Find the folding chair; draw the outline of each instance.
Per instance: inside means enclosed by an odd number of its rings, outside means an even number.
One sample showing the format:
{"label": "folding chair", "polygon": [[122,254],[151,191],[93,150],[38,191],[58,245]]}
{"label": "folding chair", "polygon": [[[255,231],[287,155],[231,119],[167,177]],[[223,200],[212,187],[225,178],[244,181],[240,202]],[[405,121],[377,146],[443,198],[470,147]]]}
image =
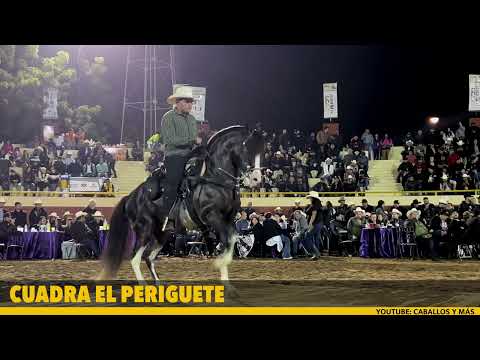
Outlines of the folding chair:
{"label": "folding chair", "polygon": [[415,252],[417,257],[419,257],[419,253],[418,248],[416,241],[416,237],[415,232],[410,229],[406,228],[400,233],[404,236],[400,236],[398,240],[398,251],[400,258],[404,258],[404,254],[405,248],[409,249],[410,258],[413,260],[415,257]]}
{"label": "folding chair", "polygon": [[7,245],[4,243],[0,243],[0,247],[1,253],[0,259],[6,259],[6,255]]}
{"label": "folding chair", "polygon": [[6,249],[5,255],[4,256],[5,260],[8,260],[8,256],[11,251],[12,250],[13,250],[19,255],[16,257],[23,261],[24,249],[23,238],[19,235],[12,237]]}
{"label": "folding chair", "polygon": [[473,257],[473,245],[461,244],[460,243],[457,247],[457,250],[458,258],[461,262],[464,259],[472,259]]}

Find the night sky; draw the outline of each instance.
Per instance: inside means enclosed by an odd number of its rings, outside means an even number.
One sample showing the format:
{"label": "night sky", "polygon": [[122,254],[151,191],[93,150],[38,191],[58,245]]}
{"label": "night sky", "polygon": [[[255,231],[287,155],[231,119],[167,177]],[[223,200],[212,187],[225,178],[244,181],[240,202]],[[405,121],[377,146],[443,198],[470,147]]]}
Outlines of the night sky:
{"label": "night sky", "polygon": [[[375,131],[397,134],[423,127],[427,116],[436,115],[450,122],[468,117],[468,73],[480,73],[480,63],[478,56],[471,49],[459,47],[416,46],[357,45],[327,46],[282,46],[216,46],[182,45],[175,48],[177,82],[207,87],[206,116],[212,127],[219,128],[235,124],[254,124],[261,120],[267,127],[315,129],[320,127],[323,121],[322,83],[327,82],[338,82],[339,122],[346,135],[361,133],[366,126]],[[112,46],[87,46],[85,52],[90,55],[104,56],[109,67],[108,76],[113,86],[115,102],[109,105],[112,116],[119,118],[113,131],[118,132],[121,116],[126,47]],[[142,113],[129,116],[129,128],[140,135]],[[43,50],[44,54],[64,47],[53,46]],[[136,81],[141,85],[143,74],[140,70]],[[139,87],[138,99],[144,96]],[[79,46],[68,46],[73,52]]]}

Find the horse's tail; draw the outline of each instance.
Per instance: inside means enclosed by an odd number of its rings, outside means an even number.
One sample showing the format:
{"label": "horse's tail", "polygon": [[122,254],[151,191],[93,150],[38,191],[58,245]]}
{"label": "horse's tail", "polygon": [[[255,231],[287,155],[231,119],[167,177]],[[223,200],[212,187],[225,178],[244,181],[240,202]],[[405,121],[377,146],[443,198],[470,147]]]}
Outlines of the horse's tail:
{"label": "horse's tail", "polygon": [[116,206],[113,212],[111,220],[111,227],[108,236],[107,246],[103,254],[102,258],[104,265],[104,269],[101,278],[106,279],[111,279],[116,276],[122,262],[128,238],[128,233],[129,221],[126,215],[125,205],[129,197],[125,196]]}

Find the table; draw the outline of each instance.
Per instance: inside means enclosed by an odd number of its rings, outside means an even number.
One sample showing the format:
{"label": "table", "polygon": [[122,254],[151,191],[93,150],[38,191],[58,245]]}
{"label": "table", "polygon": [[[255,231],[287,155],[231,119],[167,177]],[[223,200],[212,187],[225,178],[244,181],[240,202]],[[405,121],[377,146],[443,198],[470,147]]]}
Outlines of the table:
{"label": "table", "polygon": [[399,228],[385,228],[367,229],[362,229],[360,240],[360,257],[376,258],[375,257],[393,258],[398,256],[398,241],[402,234]]}
{"label": "table", "polygon": [[[67,239],[65,233],[53,232],[19,232],[9,237],[8,241],[8,245],[23,245],[23,259],[53,259],[61,257],[61,243]],[[20,258],[20,253],[16,250],[14,259]],[[8,259],[12,259],[12,255],[13,251],[10,250]]]}
{"label": "table", "polygon": [[[72,239],[64,233],[58,232],[19,232],[10,236],[6,245],[23,245],[23,259],[38,259],[42,260],[51,259],[62,259],[61,246],[62,242]],[[129,258],[135,249],[136,243],[136,237],[132,231],[129,231],[128,235],[127,244],[125,251],[125,257]],[[99,243],[100,253],[105,249],[108,242],[108,231],[101,230],[99,233]],[[20,259],[20,252],[11,249],[8,253],[8,260],[13,260]]]}

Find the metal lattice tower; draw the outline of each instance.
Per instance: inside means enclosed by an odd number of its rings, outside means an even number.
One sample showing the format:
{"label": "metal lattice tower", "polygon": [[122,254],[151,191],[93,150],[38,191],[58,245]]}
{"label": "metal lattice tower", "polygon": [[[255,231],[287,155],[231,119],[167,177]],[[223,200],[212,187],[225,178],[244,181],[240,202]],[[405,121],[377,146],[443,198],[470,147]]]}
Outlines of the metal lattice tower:
{"label": "metal lattice tower", "polygon": [[[120,142],[123,144],[125,123],[131,118],[135,119],[141,111],[143,114],[143,149],[145,149],[147,138],[160,127],[161,116],[163,112],[171,109],[166,102],[166,98],[171,94],[175,78],[174,47],[172,46],[149,45],[135,46],[129,45],[127,49],[127,55],[125,72],[124,93]],[[161,111],[160,115],[156,114]]]}

